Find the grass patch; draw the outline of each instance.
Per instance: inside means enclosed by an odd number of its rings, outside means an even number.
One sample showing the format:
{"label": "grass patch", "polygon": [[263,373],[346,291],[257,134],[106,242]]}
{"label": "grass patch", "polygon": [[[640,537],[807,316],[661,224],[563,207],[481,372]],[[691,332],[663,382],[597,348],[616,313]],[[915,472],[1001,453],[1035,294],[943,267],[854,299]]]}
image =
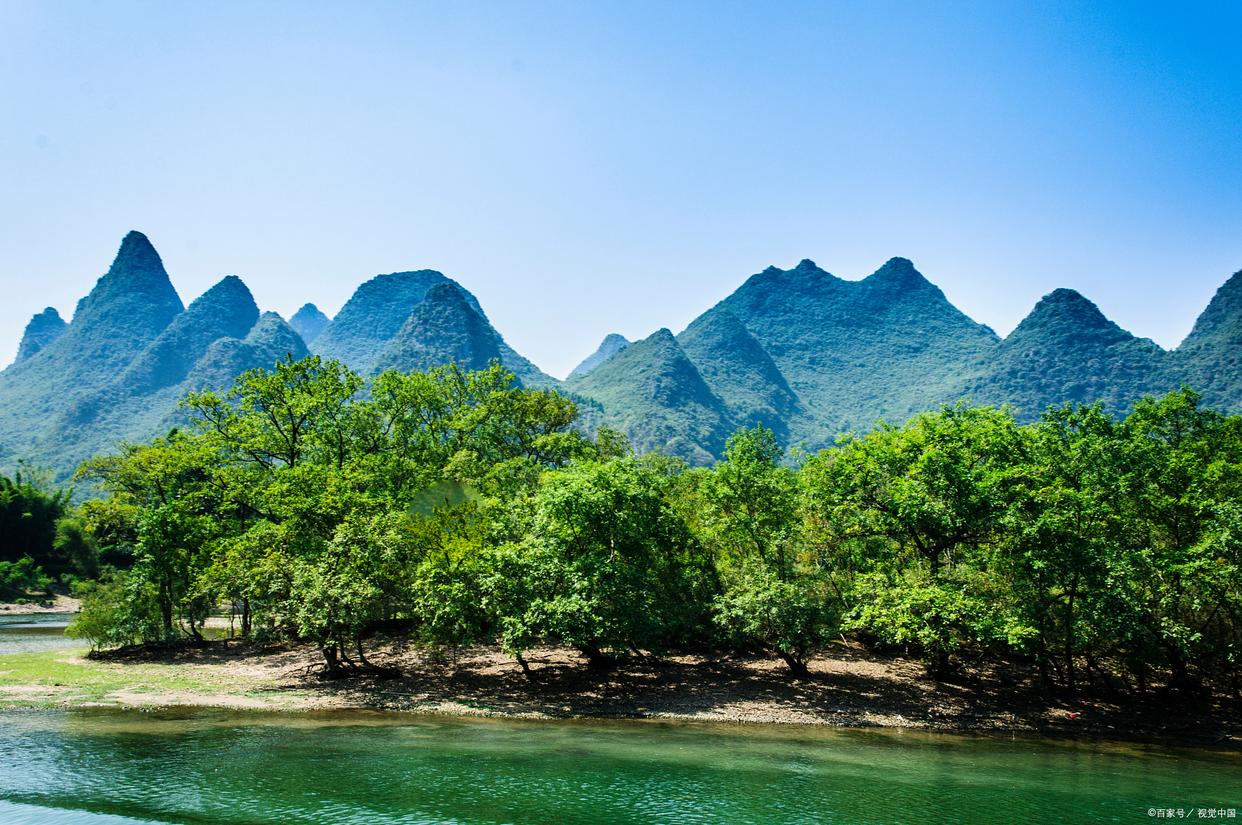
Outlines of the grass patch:
{"label": "grass patch", "polygon": [[[53,707],[89,704],[132,704],[136,694],[151,694],[154,700],[161,695],[252,696],[265,686],[265,679],[225,671],[214,666],[174,663],[118,663],[86,659],[86,648],[0,655],[0,707]],[[124,694],[124,702],[116,694]]]}

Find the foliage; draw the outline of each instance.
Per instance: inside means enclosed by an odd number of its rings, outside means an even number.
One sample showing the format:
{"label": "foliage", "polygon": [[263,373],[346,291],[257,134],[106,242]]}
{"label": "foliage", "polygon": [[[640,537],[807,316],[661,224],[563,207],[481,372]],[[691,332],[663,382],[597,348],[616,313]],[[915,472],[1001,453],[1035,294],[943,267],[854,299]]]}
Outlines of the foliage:
{"label": "foliage", "polygon": [[34,562],[30,557],[26,556],[14,562],[0,561],[0,599],[7,601],[14,600],[25,600],[30,593],[50,593],[52,581]]}
{"label": "foliage", "polygon": [[[618,432],[600,427],[592,439],[576,428],[577,404],[555,391],[524,388],[498,362],[478,371],[450,365],[425,372],[381,374],[368,382],[338,363],[308,356],[247,373],[226,393],[192,393],[184,402],[195,426],[84,464],[80,476],[110,493],[57,520],[57,543],[67,558],[85,547],[124,567],[83,588],[84,609],[73,630],[99,647],[197,636],[210,611],[224,609],[241,618],[241,631],[310,640],[321,649],[327,675],[374,670],[365,650],[376,632],[397,632],[427,646],[496,641],[526,668],[524,653],[541,644],[571,645],[599,669],[624,656],[719,647],[768,651],[801,676],[815,654],[845,632],[861,642],[922,657],[933,676],[947,679],[966,661],[1002,660],[1031,668],[1049,689],[1113,688],[1118,673],[1142,693],[1156,680],[1194,697],[1242,676],[1242,419],[1207,410],[1189,389],[1142,401],[1123,419],[1099,405],[1062,405],[1023,426],[1007,408],[950,406],[849,438],[812,456],[785,455],[776,432],[757,424],[727,439],[723,460],[708,469],[659,453],[638,456]],[[642,346],[640,341],[588,373],[587,380]]]}

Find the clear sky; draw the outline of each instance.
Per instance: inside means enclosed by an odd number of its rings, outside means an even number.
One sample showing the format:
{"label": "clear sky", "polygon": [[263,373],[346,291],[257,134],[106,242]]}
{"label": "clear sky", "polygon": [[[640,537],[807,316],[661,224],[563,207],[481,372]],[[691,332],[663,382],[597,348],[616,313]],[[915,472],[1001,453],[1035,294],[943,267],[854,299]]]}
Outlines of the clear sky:
{"label": "clear sky", "polygon": [[1079,289],[1125,328],[1174,347],[1217,288],[1242,262],[1242,6],[1138,3],[536,3],[43,3],[0,0],[0,362],[11,360],[28,317],[49,304],[66,316],[107,266],[127,229],[149,234],[186,303],[227,273],[242,275],[262,307],[288,315],[307,300],[334,314],[358,284],[378,272],[438,268],[474,292],[508,342],[548,371],[561,377],[610,331],[639,338],[664,325],[676,330],[770,263],[787,268],[806,256],[843,278],[863,277],[894,255],[906,256],[970,316],[1006,334],[1042,295],[1061,285]]}

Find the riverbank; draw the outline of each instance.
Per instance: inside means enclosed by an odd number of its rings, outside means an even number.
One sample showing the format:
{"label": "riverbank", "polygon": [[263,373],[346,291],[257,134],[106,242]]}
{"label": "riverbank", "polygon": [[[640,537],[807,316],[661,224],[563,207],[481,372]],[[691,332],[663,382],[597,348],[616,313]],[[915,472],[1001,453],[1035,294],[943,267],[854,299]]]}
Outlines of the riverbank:
{"label": "riverbank", "polygon": [[57,594],[47,601],[29,601],[25,603],[0,603],[0,616],[7,615],[32,615],[48,613],[76,613],[80,608],[80,600],[71,597],[63,594]]}
{"label": "riverbank", "polygon": [[952,732],[1007,732],[1110,739],[1149,739],[1242,748],[1242,715],[1237,703],[1220,697],[1195,708],[1174,704],[1155,692],[1145,702],[1123,697],[1061,698],[1044,696],[1033,686],[998,670],[972,670],[957,684],[930,681],[917,661],[875,657],[860,648],[843,644],[811,663],[809,678],[792,679],[778,661],[754,657],[724,659],[683,656],[628,661],[607,674],[588,671],[576,652],[552,648],[533,650],[528,657],[534,679],[527,679],[510,657],[489,646],[439,653],[393,645],[372,653],[373,662],[402,669],[400,679],[318,679],[319,656],[309,646],[258,646],[234,641],[168,651],[137,651],[104,659],[86,658],[84,650],[58,650],[0,656],[0,707],[190,706],[289,711],[361,709],[440,714],[526,718],[649,718],[733,722],[899,728]]}

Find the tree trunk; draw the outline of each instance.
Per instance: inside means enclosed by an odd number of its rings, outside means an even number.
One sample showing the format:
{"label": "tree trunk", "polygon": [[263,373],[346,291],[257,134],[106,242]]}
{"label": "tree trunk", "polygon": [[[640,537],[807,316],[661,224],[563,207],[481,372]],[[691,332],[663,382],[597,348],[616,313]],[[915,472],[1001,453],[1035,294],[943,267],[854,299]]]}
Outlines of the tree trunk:
{"label": "tree trunk", "polygon": [[251,633],[251,618],[250,605],[248,597],[244,597],[242,601],[241,626],[241,635],[245,638],[249,638]]}
{"label": "tree trunk", "polygon": [[1066,621],[1064,653],[1066,668],[1066,682],[1068,690],[1072,695],[1076,690],[1076,684],[1074,660],[1074,605],[1078,580],[1077,574],[1072,579],[1068,595],[1066,614]]}
{"label": "tree trunk", "polygon": [[609,670],[615,667],[617,663],[615,658],[605,653],[597,647],[593,645],[580,645],[576,648],[588,659],[588,669],[598,671],[602,671]]}
{"label": "tree trunk", "polygon": [[320,648],[325,661],[324,675],[329,678],[335,678],[339,676],[342,670],[339,658],[339,650],[335,642]]}
{"label": "tree trunk", "polygon": [[783,650],[778,650],[777,654],[787,666],[795,677],[804,677],[809,676],[809,670],[806,661],[803,659]]}

